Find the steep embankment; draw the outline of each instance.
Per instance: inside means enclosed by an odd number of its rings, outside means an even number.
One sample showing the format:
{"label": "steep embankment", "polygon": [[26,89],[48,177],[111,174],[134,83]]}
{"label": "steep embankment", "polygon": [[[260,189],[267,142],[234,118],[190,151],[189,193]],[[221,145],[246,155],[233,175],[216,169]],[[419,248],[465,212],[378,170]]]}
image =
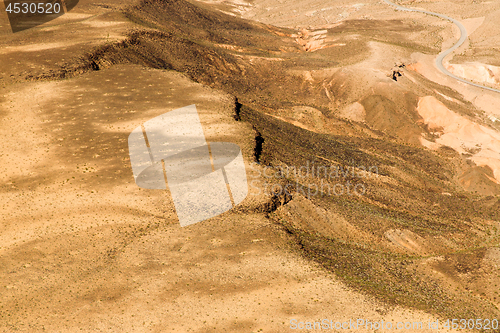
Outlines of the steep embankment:
{"label": "steep embankment", "polygon": [[[133,37],[140,41],[133,46],[102,54],[97,60],[122,61],[129,54],[140,54],[143,59],[162,59],[172,68],[188,73],[195,80],[227,91],[237,96],[244,105],[240,113],[241,118],[254,126],[263,142],[259,158],[260,162],[277,170],[289,166],[341,167],[356,170],[375,166],[378,175],[360,177],[355,172],[325,177],[314,173],[305,178],[292,174],[278,180],[282,184],[292,184],[296,191],[327,212],[341,215],[355,227],[349,233],[353,243],[318,236],[314,228],[284,215],[279,220],[297,238],[306,253],[336,272],[352,285],[388,301],[446,314],[482,312],[492,314],[495,310],[487,302],[494,299],[494,290],[476,290],[489,296],[483,300],[464,291],[473,285],[463,275],[454,253],[495,244],[498,203],[465,194],[458,189],[460,175],[473,167],[455,152],[444,147],[433,153],[418,147],[422,138],[436,141],[435,130],[421,114],[419,99],[425,96],[434,96],[445,104],[450,105],[449,95],[460,101],[459,112],[469,117],[475,117],[474,108],[454,92],[436,85],[415,74],[409,73],[401,66],[403,77],[396,81],[374,70],[361,73],[361,68],[333,54],[342,52],[332,47],[319,49],[313,53],[296,49],[292,32],[255,24],[254,39],[243,42],[237,35],[243,32],[224,20],[216,27],[227,27],[234,38],[221,39],[216,28],[206,23],[203,34],[186,28],[188,38],[205,35],[213,42],[208,45],[205,38],[189,45],[197,52],[195,58],[185,54],[182,59],[192,60],[184,67],[178,66],[171,35],[140,33]],[[357,34],[364,31],[356,46],[351,43],[344,51],[364,45],[365,50],[376,50],[376,45],[369,44],[373,30],[387,29],[392,32],[382,37],[388,39],[399,37],[405,33],[395,22],[364,25],[358,21],[345,23],[334,29],[348,31],[351,24]],[[184,17],[169,6],[168,20],[155,19],[163,6],[146,1],[131,14],[137,21],[154,22],[160,30],[169,30]],[[364,109],[366,126],[337,118],[335,111],[358,101]],[[441,264],[445,276],[441,280],[434,277],[426,259],[407,254],[446,255]],[[307,114],[287,111],[300,106],[320,109],[323,129],[318,129],[315,123],[306,124]],[[471,261],[467,273],[480,280],[489,278],[493,271],[481,265],[481,250],[477,258]],[[363,184],[364,195],[338,195],[326,189],[345,187]],[[487,191],[497,194],[498,188],[494,180],[486,178]],[[422,244],[416,247],[404,245],[411,240]],[[305,209],[305,220],[315,220]],[[483,176],[477,169],[475,181]],[[458,281],[448,288],[447,282]],[[345,66],[341,71],[332,66]],[[452,304],[467,304],[458,308]],[[419,48],[409,43],[406,47]],[[212,52],[212,57],[203,56]],[[324,193],[315,193],[322,188]]]}

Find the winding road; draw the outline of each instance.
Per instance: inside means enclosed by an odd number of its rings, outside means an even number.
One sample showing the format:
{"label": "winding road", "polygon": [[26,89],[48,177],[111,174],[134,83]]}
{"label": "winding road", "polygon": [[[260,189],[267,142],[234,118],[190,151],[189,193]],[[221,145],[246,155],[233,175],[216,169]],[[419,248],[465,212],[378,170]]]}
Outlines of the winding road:
{"label": "winding road", "polygon": [[450,72],[444,67],[443,62],[444,58],[462,45],[468,37],[467,32],[463,24],[456,20],[452,18],[442,14],[437,13],[424,10],[410,8],[404,7],[387,0],[382,0],[386,3],[392,6],[401,11],[418,12],[438,17],[444,19],[448,20],[455,24],[460,30],[461,35],[459,40],[449,49],[442,52],[437,57],[435,62],[440,71],[446,75],[461,82],[477,87],[495,92],[500,93],[500,90],[474,83],[463,78],[457,76]]}

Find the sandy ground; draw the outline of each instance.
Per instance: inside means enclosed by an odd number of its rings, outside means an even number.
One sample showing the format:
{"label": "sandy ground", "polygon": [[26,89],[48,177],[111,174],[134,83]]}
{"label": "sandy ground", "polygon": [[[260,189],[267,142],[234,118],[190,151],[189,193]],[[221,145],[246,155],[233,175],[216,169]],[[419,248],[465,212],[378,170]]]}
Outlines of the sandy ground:
{"label": "sandy ground", "polygon": [[[0,89],[0,131],[2,138],[0,165],[0,331],[101,332],[288,332],[290,319],[305,321],[325,318],[340,321],[359,319],[425,322],[437,319],[423,312],[388,307],[346,287],[333,276],[301,257],[284,233],[261,213],[249,213],[268,199],[257,193],[251,194],[238,209],[190,227],[180,228],[168,192],[140,189],[134,184],[128,157],[127,139],[129,132],[149,118],[179,107],[197,104],[208,141],[227,141],[239,143],[248,165],[252,160],[253,132],[248,124],[238,123],[232,118],[233,102],[231,97],[191,82],[181,74],[123,65],[61,81],[41,82],[23,82],[24,76],[58,68],[66,57],[76,56],[91,46],[122,38],[132,24],[92,1],[82,1],[73,12],[34,30],[10,35],[5,17],[0,18],[0,64],[2,79]],[[241,15],[269,23],[303,27],[333,24],[343,19],[381,16],[394,17],[393,11],[375,0],[359,3],[350,0],[334,6],[315,1],[290,3],[259,1],[237,4]],[[415,68],[429,78],[457,89],[478,106],[495,115],[499,108],[486,109],[486,104],[500,105],[500,97],[486,94],[450,81],[432,68],[432,56],[414,54]],[[363,120],[363,107],[354,103],[350,110],[354,120]],[[492,250],[487,259],[497,264],[497,253]],[[491,144],[495,147],[493,139],[485,138],[484,145]],[[106,2],[113,9],[122,4]],[[249,171],[250,178],[263,181]],[[428,333],[433,330],[408,330]]]}
{"label": "sandy ground", "polygon": [[[127,159],[126,136],[137,124],[168,110],[195,102],[202,111],[224,109],[229,123],[222,132],[228,134],[235,125],[229,113],[231,105],[228,98],[193,84],[178,74],[122,67],[61,82],[12,84],[2,89],[2,125],[3,149],[3,213],[1,235],[4,289],[2,325],[3,329],[72,331],[78,328],[88,331],[217,331],[224,330],[239,331],[258,330],[287,331],[286,324],[292,318],[306,320],[325,317],[339,320],[360,318],[428,321],[429,316],[397,309],[387,309],[366,297],[348,290],[328,274],[279,247],[286,245],[262,214],[241,220],[236,212],[214,219],[215,226],[206,225],[182,229],[177,225],[168,196],[160,191],[142,191],[133,184]],[[42,43],[2,48],[2,55],[25,54],[70,47],[78,43]],[[235,137],[224,138],[208,132],[215,140],[234,141]],[[222,100],[216,105],[203,105],[212,100]],[[250,156],[247,143],[246,158]]]}
{"label": "sandy ground", "polygon": [[[89,332],[208,332],[212,331],[251,332],[288,332],[290,320],[295,318],[302,321],[327,318],[335,321],[362,318],[374,320],[426,321],[436,319],[424,313],[396,308],[389,308],[347,288],[334,277],[289,249],[286,236],[267,220],[264,214],[243,214],[266,199],[257,193],[250,194],[239,210],[184,228],[179,227],[168,193],[160,190],[142,190],[134,184],[128,159],[127,134],[139,124],[156,115],[192,103],[197,104],[208,141],[230,141],[240,144],[248,162],[252,153],[251,130],[247,124],[235,122],[232,117],[232,101],[230,97],[193,83],[180,74],[123,65],[64,81],[16,84],[3,89],[1,134],[4,139],[1,158],[2,172],[2,215],[0,227],[1,293],[0,330],[73,332],[78,329]],[[259,177],[249,173],[250,179],[260,181]]]}

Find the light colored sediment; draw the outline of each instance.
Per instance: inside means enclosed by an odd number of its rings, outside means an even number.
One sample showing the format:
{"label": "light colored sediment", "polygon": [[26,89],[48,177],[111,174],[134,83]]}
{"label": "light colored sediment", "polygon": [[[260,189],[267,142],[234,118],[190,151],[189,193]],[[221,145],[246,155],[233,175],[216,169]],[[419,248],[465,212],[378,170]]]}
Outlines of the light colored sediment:
{"label": "light colored sediment", "polygon": [[439,137],[434,141],[438,144],[448,146],[463,154],[472,154],[470,159],[480,166],[487,166],[491,168],[497,183],[500,183],[500,133],[492,129],[474,122],[450,110],[442,103],[432,96],[421,97],[418,104],[418,112],[423,119],[424,123],[428,125],[430,130],[435,132]]}
{"label": "light colored sediment", "polygon": [[339,112],[339,116],[350,120],[360,122],[364,122],[365,120],[366,113],[364,107],[358,102],[354,102],[343,109]]}
{"label": "light colored sediment", "polygon": [[469,101],[477,108],[486,112],[488,114],[500,118],[500,94],[485,90],[459,82],[441,73],[437,68],[434,63],[435,56],[431,55],[425,55],[421,53],[415,53],[411,55],[412,63],[407,66],[408,69],[415,71],[430,80],[442,85],[447,86],[455,90],[461,94],[465,100]]}
{"label": "light colored sediment", "polygon": [[459,64],[446,64],[446,68],[452,73],[456,75],[467,79],[476,83],[485,84],[494,88],[500,88],[500,67],[474,62],[469,63]]}

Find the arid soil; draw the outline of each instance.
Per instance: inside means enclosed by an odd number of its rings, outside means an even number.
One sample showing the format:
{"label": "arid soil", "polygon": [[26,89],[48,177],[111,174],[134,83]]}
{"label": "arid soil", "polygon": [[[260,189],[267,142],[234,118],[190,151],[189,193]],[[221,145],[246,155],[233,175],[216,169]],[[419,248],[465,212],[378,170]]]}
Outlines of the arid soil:
{"label": "arid soil", "polygon": [[[437,71],[432,60],[456,38],[451,24],[423,15],[396,12],[379,1],[232,1],[147,0],[131,2],[81,0],[72,12],[38,27],[12,34],[5,13],[0,14],[0,199],[0,332],[290,332],[290,321],[353,320],[427,322],[452,318],[499,318],[500,294],[500,122],[500,96],[452,81]],[[158,115],[193,103],[197,106],[207,141],[233,142],[241,146],[250,185],[250,195],[235,210],[181,229],[168,190],[144,190],[134,184],[127,144],[128,134],[137,126]],[[498,3],[457,1],[399,1],[401,5],[425,8],[465,21],[471,40],[447,62],[455,74],[492,86],[498,83],[497,36]],[[290,167],[309,169],[306,175],[294,173]],[[343,195],[329,190],[343,187]],[[289,184],[290,193],[279,192]]]}

